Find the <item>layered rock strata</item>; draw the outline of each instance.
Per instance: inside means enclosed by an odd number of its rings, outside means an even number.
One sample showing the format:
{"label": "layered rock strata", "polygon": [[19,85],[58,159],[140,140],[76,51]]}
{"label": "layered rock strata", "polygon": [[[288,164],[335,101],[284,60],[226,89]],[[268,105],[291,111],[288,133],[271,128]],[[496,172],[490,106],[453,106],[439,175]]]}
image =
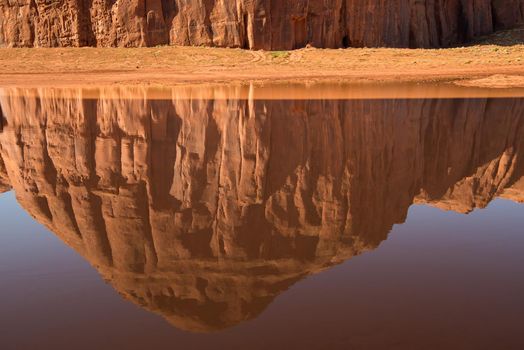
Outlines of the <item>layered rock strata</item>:
{"label": "layered rock strata", "polygon": [[495,29],[511,28],[524,20],[524,0],[335,0],[329,1],[289,0],[274,1],[262,0],[55,0],[0,0],[0,46],[15,47],[123,46],[130,47],[165,45],[199,45],[273,50],[296,49],[309,45],[326,48],[357,47],[445,47],[466,42],[478,36],[492,33]]}
{"label": "layered rock strata", "polygon": [[120,99],[130,92],[105,90],[87,97],[80,91],[37,90],[33,91],[5,90],[0,102],[5,121],[0,137],[2,168],[22,207],[90,262],[126,298],[161,315],[180,328],[196,331],[218,330],[257,316],[274,298],[299,280],[380,245],[394,224],[403,222],[412,203],[423,203],[466,213],[500,196],[519,200],[523,198],[524,150],[524,99],[300,100],[269,100],[193,97],[173,91],[171,99],[153,99],[144,91],[141,98]]}

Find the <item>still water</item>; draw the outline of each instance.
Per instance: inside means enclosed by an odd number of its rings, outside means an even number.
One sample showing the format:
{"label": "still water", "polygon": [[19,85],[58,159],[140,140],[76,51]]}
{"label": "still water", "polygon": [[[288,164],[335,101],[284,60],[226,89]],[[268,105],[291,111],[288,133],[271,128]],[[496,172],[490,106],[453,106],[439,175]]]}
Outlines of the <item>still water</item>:
{"label": "still water", "polygon": [[524,349],[524,100],[522,91],[461,89],[447,86],[336,86],[276,86],[182,87],[170,89],[122,88],[90,89],[3,89],[0,99],[0,349]]}

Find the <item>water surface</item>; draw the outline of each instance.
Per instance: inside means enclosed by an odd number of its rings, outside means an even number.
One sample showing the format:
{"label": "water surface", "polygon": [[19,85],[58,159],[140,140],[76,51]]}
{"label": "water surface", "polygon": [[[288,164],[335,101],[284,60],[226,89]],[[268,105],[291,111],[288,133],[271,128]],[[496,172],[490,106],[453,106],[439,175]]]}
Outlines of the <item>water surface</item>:
{"label": "water surface", "polygon": [[524,238],[524,100],[513,92],[428,86],[372,87],[323,86],[253,87],[184,87],[168,90],[129,88],[60,90],[46,89],[4,89],[0,95],[2,126],[0,138],[0,202],[0,339],[6,349],[214,348],[283,349],[519,349],[523,347]]}

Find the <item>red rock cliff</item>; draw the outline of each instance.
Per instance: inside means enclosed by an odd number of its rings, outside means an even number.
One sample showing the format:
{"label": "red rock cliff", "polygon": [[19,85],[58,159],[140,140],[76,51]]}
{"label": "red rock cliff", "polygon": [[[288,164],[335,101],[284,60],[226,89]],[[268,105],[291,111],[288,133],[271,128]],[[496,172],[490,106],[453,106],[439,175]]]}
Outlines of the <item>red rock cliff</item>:
{"label": "red rock cliff", "polygon": [[[0,153],[8,179],[22,207],[93,264],[125,298],[162,315],[180,328],[203,331],[225,328],[256,316],[279,294],[298,280],[380,245],[394,224],[403,222],[413,202],[426,203],[463,213],[488,204],[494,197],[523,198],[524,150],[524,103],[523,99],[427,100],[263,100],[236,98],[234,93],[221,98],[198,97],[198,93],[184,94],[180,88],[168,99],[150,99],[146,91],[102,91],[90,97],[79,90],[61,92],[56,90],[6,91],[0,102],[7,123],[0,134]],[[219,90],[208,95],[222,96]]]}
{"label": "red rock cliff", "polygon": [[264,0],[12,0],[0,0],[0,47],[123,46],[130,47],[164,45],[200,45],[275,50],[300,48],[310,44],[316,47],[332,48],[369,46],[406,47],[444,47],[465,42],[477,36],[492,33],[495,29],[509,28],[524,20],[524,0],[332,0],[328,1],[292,0],[270,1]]}

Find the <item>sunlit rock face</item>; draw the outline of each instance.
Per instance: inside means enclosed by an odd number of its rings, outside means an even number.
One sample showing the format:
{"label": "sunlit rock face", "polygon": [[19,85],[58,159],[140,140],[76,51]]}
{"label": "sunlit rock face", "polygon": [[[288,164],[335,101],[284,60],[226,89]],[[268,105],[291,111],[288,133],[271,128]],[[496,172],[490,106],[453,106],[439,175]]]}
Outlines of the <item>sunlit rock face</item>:
{"label": "sunlit rock face", "polygon": [[8,177],[6,168],[2,158],[0,156],[0,193],[3,193],[10,190],[9,178]]}
{"label": "sunlit rock face", "polygon": [[1,172],[26,210],[89,261],[120,294],[147,309],[160,314],[179,328],[195,331],[211,331],[229,327],[259,315],[273,299],[297,281],[380,245],[394,224],[403,222],[412,203],[424,203],[464,213],[486,205],[498,195],[516,200],[523,199],[524,99],[310,100],[270,100],[246,98],[239,92],[188,93],[182,89],[173,90],[170,98],[154,98],[145,90],[102,90],[97,92],[49,90],[4,90],[0,102],[5,120],[0,136]]}
{"label": "sunlit rock face", "polygon": [[495,29],[510,28],[524,20],[524,0],[332,0],[328,1],[290,0],[271,1],[265,0],[78,0],[0,0],[0,46],[30,47],[107,46],[122,46],[131,47],[173,44],[178,45],[199,45],[279,50],[301,48],[309,44],[318,47],[330,48],[371,46],[406,47],[443,47],[465,42],[477,36],[492,33]]}
{"label": "sunlit rock face", "polygon": [[502,193],[501,197],[511,200],[515,202],[524,203],[524,177],[521,177],[516,183],[509,188],[508,188]]}

